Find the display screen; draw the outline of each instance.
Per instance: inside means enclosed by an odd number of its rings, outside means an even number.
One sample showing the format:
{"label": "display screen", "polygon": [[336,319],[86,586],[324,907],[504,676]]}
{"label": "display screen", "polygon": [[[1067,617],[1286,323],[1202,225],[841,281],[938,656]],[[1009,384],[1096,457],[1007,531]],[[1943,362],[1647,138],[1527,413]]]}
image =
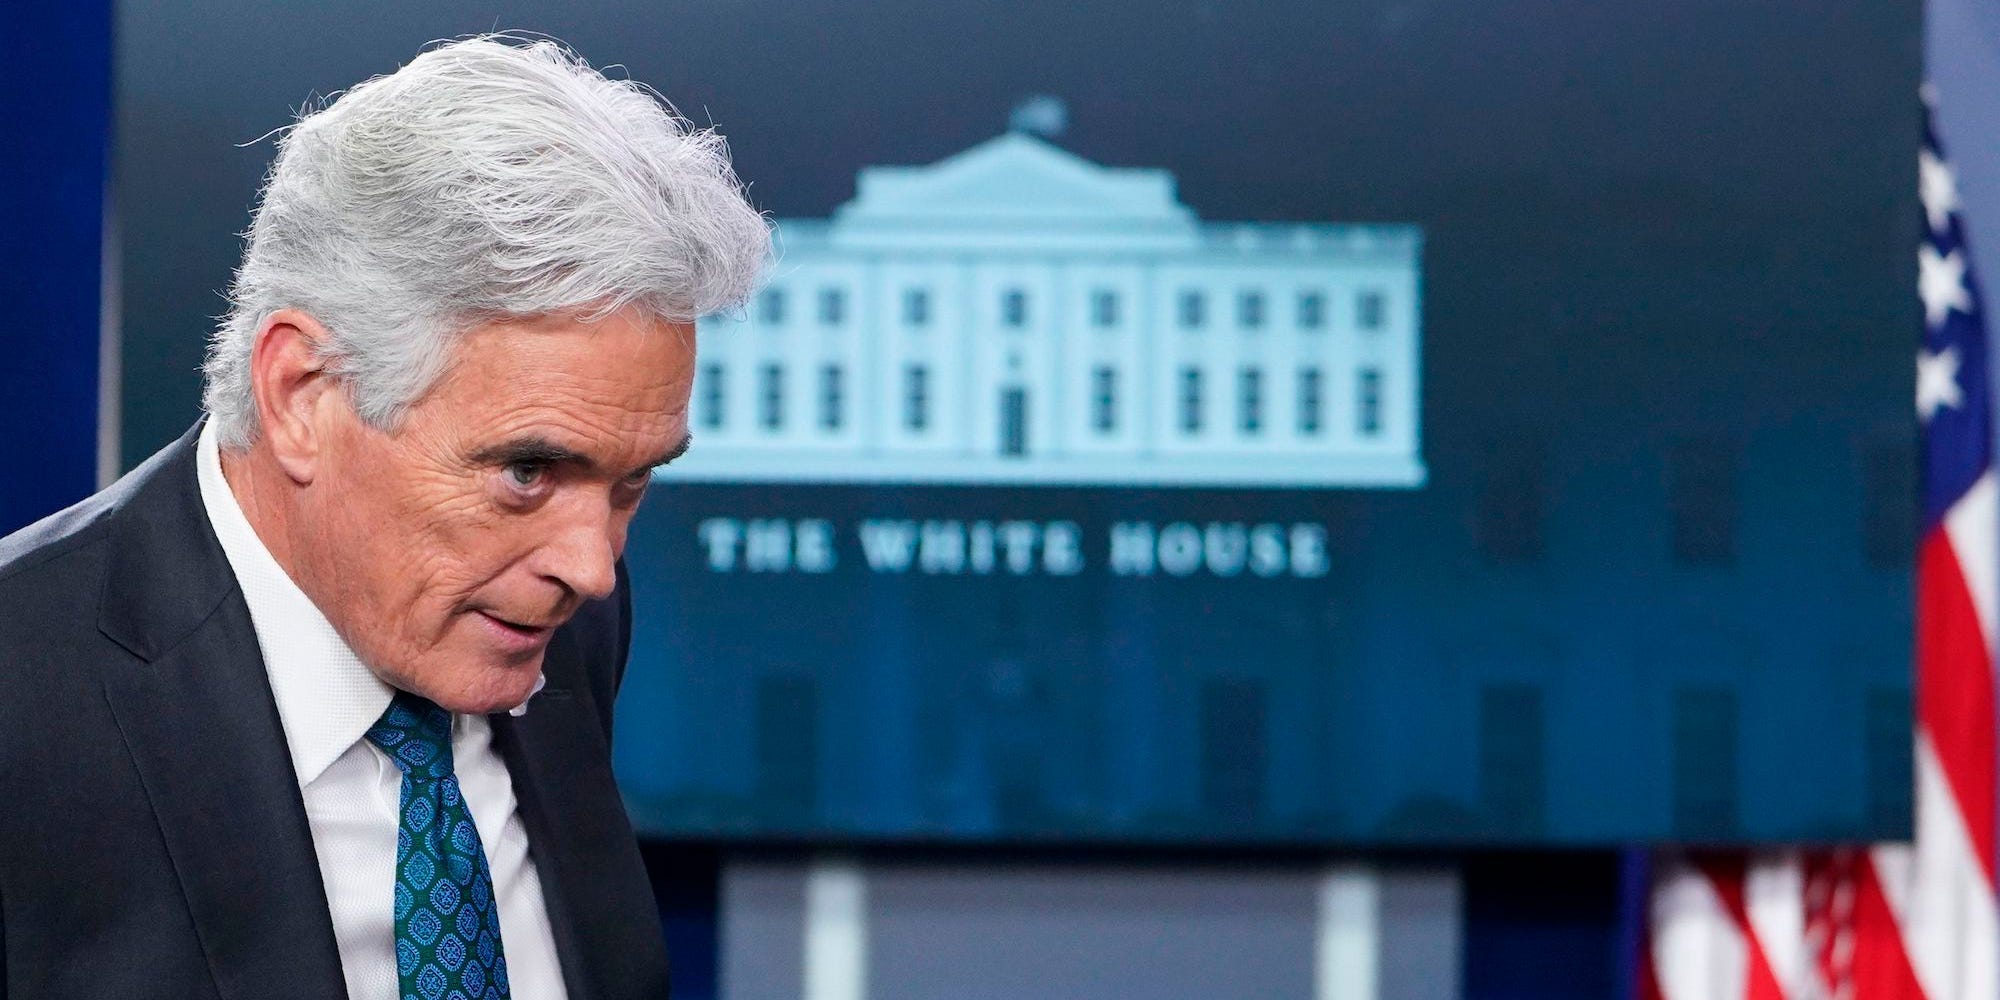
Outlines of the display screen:
{"label": "display screen", "polygon": [[[1911,553],[1914,546],[1918,8],[1904,3],[1275,3],[577,5],[545,29],[657,86],[693,118],[722,128],[780,249],[768,284],[741,310],[701,321],[689,454],[658,474],[627,547],[637,622],[617,717],[616,763],[635,821],[646,835],[737,840],[1352,845],[1867,839],[1909,832]],[[150,201],[133,157],[257,156],[190,146],[126,105],[124,208],[165,247],[182,204]],[[390,68],[423,41],[390,14],[306,82],[325,91]],[[217,133],[242,142],[279,123],[306,89],[232,97]],[[186,90],[173,65],[138,52],[120,82],[126,101]],[[185,277],[126,244],[141,296]]]}

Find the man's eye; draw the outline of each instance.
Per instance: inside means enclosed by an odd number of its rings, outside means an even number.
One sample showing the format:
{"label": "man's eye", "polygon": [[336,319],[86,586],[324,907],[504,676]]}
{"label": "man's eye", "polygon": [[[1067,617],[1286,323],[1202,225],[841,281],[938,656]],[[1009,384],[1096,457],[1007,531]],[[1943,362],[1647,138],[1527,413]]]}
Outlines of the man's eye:
{"label": "man's eye", "polygon": [[514,462],[505,466],[505,474],[512,485],[523,488],[535,486],[546,474],[546,467],[540,464],[531,462]]}
{"label": "man's eye", "polygon": [[632,473],[625,478],[624,485],[635,488],[646,485],[652,476],[653,470],[649,468]]}

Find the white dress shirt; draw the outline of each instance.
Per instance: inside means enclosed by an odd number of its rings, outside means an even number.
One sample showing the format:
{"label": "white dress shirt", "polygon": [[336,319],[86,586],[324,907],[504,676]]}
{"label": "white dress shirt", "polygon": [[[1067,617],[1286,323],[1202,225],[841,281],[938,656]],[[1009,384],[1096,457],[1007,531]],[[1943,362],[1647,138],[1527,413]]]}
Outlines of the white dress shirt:
{"label": "white dress shirt", "polygon": [[[394,691],[363,664],[318,609],[278,565],[247,520],[223,475],[213,422],[200,433],[197,458],[199,488],[206,511],[248,605],[308,817],[350,1000],[397,1000],[401,995],[394,946],[393,896],[402,771],[364,736],[390,704]],[[506,765],[492,744],[491,723],[483,716],[455,715],[451,731],[455,771],[476,826],[492,875],[512,996],[518,1000],[565,1000],[566,996],[543,894]]]}

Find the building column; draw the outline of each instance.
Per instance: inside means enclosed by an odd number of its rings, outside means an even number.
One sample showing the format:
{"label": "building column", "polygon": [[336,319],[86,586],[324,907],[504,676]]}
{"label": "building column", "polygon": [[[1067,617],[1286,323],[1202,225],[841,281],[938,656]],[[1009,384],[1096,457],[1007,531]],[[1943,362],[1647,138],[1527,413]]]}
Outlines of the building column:
{"label": "building column", "polygon": [[866,885],[861,866],[854,860],[836,857],[815,859],[805,872],[803,900],[803,970],[801,1000],[864,1000],[867,996],[867,909]]}
{"label": "building column", "polygon": [[1318,881],[1314,1000],[1455,1000],[1460,994],[1462,891],[1458,872],[1450,867],[1394,868],[1351,862],[1326,869]]}

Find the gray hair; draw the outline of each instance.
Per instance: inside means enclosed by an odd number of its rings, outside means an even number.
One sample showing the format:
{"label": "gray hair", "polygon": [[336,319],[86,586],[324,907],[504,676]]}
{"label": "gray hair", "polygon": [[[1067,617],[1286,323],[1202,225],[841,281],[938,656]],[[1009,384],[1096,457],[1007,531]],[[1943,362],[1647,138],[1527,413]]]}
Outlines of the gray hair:
{"label": "gray hair", "polygon": [[319,349],[330,370],[344,378],[358,415],[385,430],[442,375],[457,335],[488,320],[575,311],[587,321],[633,305],[668,321],[684,322],[741,304],[758,280],[770,250],[770,224],[747,202],[718,133],[694,127],[643,84],[606,78],[558,42],[483,35],[431,48],[394,73],[365,81],[283,130],[230,292],[231,307],[212,337],[206,362],[204,402],[224,447],[246,448],[258,435],[249,361],[259,327],[274,310],[296,307],[314,316],[329,332]]}

